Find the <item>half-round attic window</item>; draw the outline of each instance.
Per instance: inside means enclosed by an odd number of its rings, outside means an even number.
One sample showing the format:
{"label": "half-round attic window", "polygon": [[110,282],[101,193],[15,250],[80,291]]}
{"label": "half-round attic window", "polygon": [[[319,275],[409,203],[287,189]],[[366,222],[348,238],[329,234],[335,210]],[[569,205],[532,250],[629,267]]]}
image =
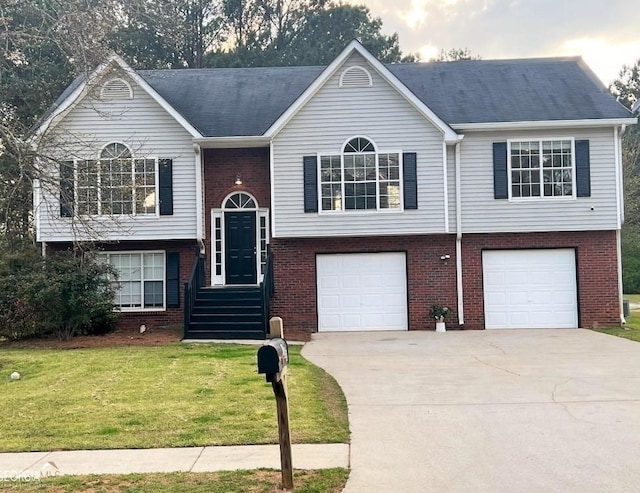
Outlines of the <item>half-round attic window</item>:
{"label": "half-round attic window", "polygon": [[128,82],[121,78],[113,78],[106,81],[102,86],[100,94],[101,99],[110,101],[117,100],[133,99],[133,90]]}
{"label": "half-round attic window", "polygon": [[358,66],[354,66],[349,68],[348,68],[341,74],[339,86],[342,88],[348,88],[369,87],[373,86],[371,74],[365,68]]}

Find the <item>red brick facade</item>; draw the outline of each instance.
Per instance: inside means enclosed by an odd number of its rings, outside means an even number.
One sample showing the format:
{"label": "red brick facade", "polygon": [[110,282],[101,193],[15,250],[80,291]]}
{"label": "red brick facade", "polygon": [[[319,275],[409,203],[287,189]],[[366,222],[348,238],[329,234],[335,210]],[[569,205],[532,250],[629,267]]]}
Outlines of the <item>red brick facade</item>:
{"label": "red brick facade", "polygon": [[[211,259],[211,209],[218,209],[222,207],[222,203],[229,194],[238,191],[243,191],[251,194],[258,202],[259,208],[270,208],[270,181],[269,148],[251,148],[247,149],[204,149],[204,202],[206,249],[207,261],[206,265],[207,281],[210,283],[211,263],[207,260]],[[242,179],[242,185],[235,185],[235,181],[238,176]]]}
{"label": "red brick facade", "polygon": [[[434,323],[428,318],[429,307],[435,303],[445,304],[455,310],[456,300],[455,236],[447,235],[430,236],[376,237],[317,239],[274,239],[271,244],[274,261],[275,295],[272,306],[272,313],[283,318],[285,325],[293,328],[312,331],[317,329],[316,277],[315,254],[330,253],[403,252],[407,255],[408,308],[410,330],[421,330],[434,328]],[[450,255],[450,259],[445,262],[439,258],[443,255]]]}
{"label": "red brick facade", "polygon": [[589,328],[600,325],[618,325],[620,312],[619,303],[616,231],[590,231],[585,232],[533,233],[511,234],[471,234],[463,236],[462,246],[465,328],[476,329],[484,328],[484,313],[482,263],[482,249],[561,248],[575,248],[577,261],[579,326]]}
{"label": "red brick facade", "polygon": [[[273,300],[272,313],[283,318],[286,325],[293,328],[311,331],[317,330],[316,276],[316,253],[407,252],[408,309],[410,330],[433,329],[433,323],[428,316],[429,307],[434,303],[445,304],[452,308],[451,327],[457,327],[457,304],[455,235],[424,236],[312,239],[274,239],[271,244],[274,257],[274,271],[276,294]],[[465,329],[484,329],[484,308],[482,262],[482,249],[558,248],[576,248],[578,278],[579,324],[582,328],[600,325],[615,325],[619,323],[619,304],[615,231],[598,232],[495,234],[471,234],[463,236],[462,246]],[[451,255],[446,262],[441,260],[441,255]]]}

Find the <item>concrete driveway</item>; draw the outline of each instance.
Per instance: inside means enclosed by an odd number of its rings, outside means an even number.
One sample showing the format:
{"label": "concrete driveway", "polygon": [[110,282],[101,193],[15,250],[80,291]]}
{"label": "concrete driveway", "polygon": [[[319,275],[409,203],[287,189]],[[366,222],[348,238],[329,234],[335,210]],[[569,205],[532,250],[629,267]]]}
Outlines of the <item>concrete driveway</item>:
{"label": "concrete driveway", "polygon": [[335,376],[347,396],[352,437],[351,474],[345,492],[401,492],[634,492],[640,490],[640,343],[584,330],[511,330],[497,331],[404,332],[319,334],[303,349],[303,355]]}

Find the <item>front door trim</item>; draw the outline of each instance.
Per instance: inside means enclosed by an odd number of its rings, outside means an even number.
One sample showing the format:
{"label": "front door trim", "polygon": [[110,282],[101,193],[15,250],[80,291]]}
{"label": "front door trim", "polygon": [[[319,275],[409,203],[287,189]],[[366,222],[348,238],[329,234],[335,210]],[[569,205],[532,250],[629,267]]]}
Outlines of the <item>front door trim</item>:
{"label": "front door trim", "polygon": [[269,242],[269,209],[261,208],[253,195],[245,191],[236,191],[229,194],[222,202],[222,207],[211,209],[211,286],[227,286],[226,273],[226,263],[225,212],[255,212],[256,216],[256,273],[257,285],[262,281],[262,262],[266,255],[266,249]]}

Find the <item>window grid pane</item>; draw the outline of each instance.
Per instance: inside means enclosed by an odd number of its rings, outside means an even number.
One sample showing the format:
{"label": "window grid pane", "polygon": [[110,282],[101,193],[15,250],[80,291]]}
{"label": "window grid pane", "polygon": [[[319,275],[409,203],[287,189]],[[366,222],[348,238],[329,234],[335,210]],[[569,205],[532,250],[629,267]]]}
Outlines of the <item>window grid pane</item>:
{"label": "window grid pane", "polygon": [[511,142],[511,159],[512,197],[531,197],[540,196],[540,142]]}
{"label": "window grid pane", "polygon": [[97,161],[91,160],[79,161],[76,168],[77,173],[76,188],[77,198],[76,198],[78,214],[83,215],[94,215],[99,214],[99,174]]}
{"label": "window grid pane", "polygon": [[135,210],[136,214],[155,214],[156,210],[156,205],[155,160],[147,159],[138,159],[134,161],[135,173],[134,184],[135,182]]}
{"label": "window grid pane", "polygon": [[222,275],[222,240],[221,217],[215,217],[215,271],[215,275],[219,276]]}
{"label": "window grid pane", "polygon": [[571,141],[543,141],[543,170],[544,196],[571,196],[573,193],[572,178],[572,150]]}
{"label": "window grid pane", "polygon": [[101,151],[101,160],[81,160],[76,162],[76,209],[79,215],[114,215],[155,214],[157,202],[156,191],[156,159],[133,159],[128,148],[122,144],[114,143],[107,146]]}
{"label": "window grid pane", "polygon": [[267,250],[267,222],[265,216],[260,216],[259,219],[260,238],[261,266],[261,273],[264,275],[266,272]]}
{"label": "window grid pane", "polygon": [[341,160],[340,156],[335,155],[331,156],[320,156],[321,204],[322,210],[342,210],[342,177]]}
{"label": "window grid pane", "polygon": [[535,141],[512,142],[510,155],[511,173],[511,191],[512,197],[557,197],[573,195],[573,161],[572,140],[542,140]]}
{"label": "window grid pane", "polygon": [[401,209],[400,153],[386,153],[376,154],[372,143],[362,138],[356,138],[346,143],[343,156],[332,155],[320,156],[320,190],[321,210],[325,211],[340,210],[356,210]]}
{"label": "window grid pane", "polygon": [[379,163],[378,169],[380,204],[380,209],[396,209],[401,207],[400,186],[400,160],[398,154],[380,154],[378,158]]}
{"label": "window grid pane", "polygon": [[164,308],[165,253],[110,253],[105,255],[109,262],[118,273],[118,279],[115,283],[116,291],[114,303],[121,308]]}

